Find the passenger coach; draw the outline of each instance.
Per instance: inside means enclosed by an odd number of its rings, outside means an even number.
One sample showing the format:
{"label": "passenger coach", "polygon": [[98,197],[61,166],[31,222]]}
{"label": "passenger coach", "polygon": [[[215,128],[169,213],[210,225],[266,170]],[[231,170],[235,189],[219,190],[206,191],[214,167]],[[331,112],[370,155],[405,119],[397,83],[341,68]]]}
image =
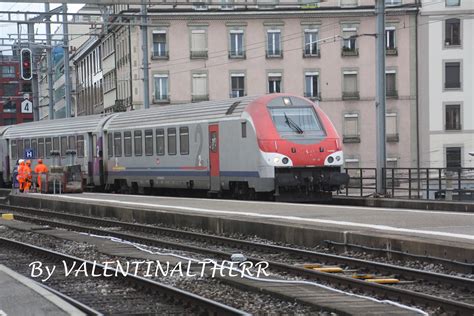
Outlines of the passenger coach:
{"label": "passenger coach", "polygon": [[[301,97],[285,94],[273,94],[263,96],[158,107],[153,109],[127,112],[106,116],[96,116],[30,123],[10,127],[3,132],[2,141],[8,150],[8,155],[14,162],[28,146],[35,148],[38,157],[48,158],[49,150],[60,150],[62,159],[66,159],[66,149],[77,149],[77,161],[84,169],[85,180],[90,188],[119,192],[145,193],[163,190],[185,189],[189,191],[202,191],[218,195],[227,192],[236,197],[251,198],[258,194],[280,197],[286,195],[296,198],[313,199],[328,195],[348,183],[348,176],[340,171],[343,161],[343,154],[339,137],[328,117],[312,102]],[[8,167],[10,173],[13,166]]]}

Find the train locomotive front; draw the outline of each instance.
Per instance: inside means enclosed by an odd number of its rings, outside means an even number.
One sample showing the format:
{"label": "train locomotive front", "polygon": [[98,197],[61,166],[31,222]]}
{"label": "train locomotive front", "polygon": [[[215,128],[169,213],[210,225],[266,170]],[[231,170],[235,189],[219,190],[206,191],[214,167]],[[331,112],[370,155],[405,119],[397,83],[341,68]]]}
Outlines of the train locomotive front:
{"label": "train locomotive front", "polygon": [[277,200],[316,200],[330,197],[333,191],[339,190],[349,182],[349,176],[341,171],[344,160],[340,139],[332,123],[323,111],[315,104],[307,99],[286,94],[275,94],[265,96],[247,107],[246,111],[252,120],[255,130],[259,149],[267,167],[267,173],[274,176],[274,194]]}

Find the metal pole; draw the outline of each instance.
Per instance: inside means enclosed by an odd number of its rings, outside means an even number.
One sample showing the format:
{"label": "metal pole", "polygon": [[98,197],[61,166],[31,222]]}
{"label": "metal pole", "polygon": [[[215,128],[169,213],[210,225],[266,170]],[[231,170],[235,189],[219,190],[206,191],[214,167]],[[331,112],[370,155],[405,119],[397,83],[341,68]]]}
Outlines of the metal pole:
{"label": "metal pole", "polygon": [[[48,118],[53,121],[54,117],[54,104],[53,81],[53,74],[52,55],[51,40],[52,42],[51,29],[50,18],[49,15],[46,19],[46,42],[47,46],[46,50],[47,54],[46,58],[47,60],[47,71],[48,91],[48,95],[49,105],[48,107],[49,111]],[[50,12],[50,6],[47,1],[45,4],[45,12]]]}
{"label": "metal pole", "polygon": [[[65,117],[67,118],[71,117],[71,82],[69,64],[69,40],[68,27],[68,23],[63,23],[63,37],[64,59],[64,65],[65,87],[65,109],[66,113]],[[63,22],[67,22],[67,4],[63,2],[62,8],[63,6]]]}
{"label": "metal pole", "polygon": [[142,18],[142,34],[143,44],[142,48],[143,56],[143,67],[144,89],[144,108],[147,109],[149,108],[149,76],[148,45],[148,38],[147,15],[147,10],[146,1],[142,0],[141,10]]}
{"label": "metal pole", "polygon": [[385,8],[385,0],[376,0],[376,5],[375,9],[376,13],[376,31],[377,35],[376,40],[376,90],[376,137],[377,153],[376,157],[377,165],[377,192],[380,196],[385,194],[385,186],[383,182],[383,171],[386,165],[386,139],[385,122],[385,79],[385,18],[384,14]]}
{"label": "metal pole", "polygon": [[33,120],[38,122],[39,118],[39,84],[38,80],[37,57],[36,59],[37,53],[36,47],[34,44],[35,39],[34,28],[34,23],[30,22],[27,25],[29,47],[32,53],[32,62],[31,66],[32,70],[32,82],[31,80],[32,88],[32,95],[33,93],[32,100]]}

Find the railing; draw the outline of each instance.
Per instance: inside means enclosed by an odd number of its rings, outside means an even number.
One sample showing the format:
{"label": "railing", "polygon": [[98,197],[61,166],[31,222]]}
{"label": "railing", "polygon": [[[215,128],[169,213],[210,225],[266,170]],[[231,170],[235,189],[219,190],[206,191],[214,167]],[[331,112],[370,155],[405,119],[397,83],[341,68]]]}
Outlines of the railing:
{"label": "railing", "polygon": [[191,51],[190,54],[190,58],[193,59],[197,59],[208,58],[208,51],[206,50],[204,51]]}
{"label": "railing", "polygon": [[230,58],[234,58],[245,59],[246,57],[246,52],[244,51],[236,51],[230,50],[228,54],[229,59]]}
{"label": "railing", "polygon": [[[452,200],[474,200],[474,168],[389,168],[385,168],[383,179],[386,196],[394,198]],[[375,168],[345,168],[344,172],[348,174],[351,178],[349,184],[344,191],[338,192],[339,195],[354,196],[369,196],[375,193],[377,184],[376,176],[377,172]]]}

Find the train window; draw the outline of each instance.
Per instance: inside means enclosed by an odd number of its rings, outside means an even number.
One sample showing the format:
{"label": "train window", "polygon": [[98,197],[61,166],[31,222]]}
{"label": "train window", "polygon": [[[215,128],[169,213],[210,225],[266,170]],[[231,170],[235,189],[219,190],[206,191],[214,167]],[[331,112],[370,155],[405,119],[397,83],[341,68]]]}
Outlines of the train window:
{"label": "train window", "polygon": [[46,157],[49,158],[51,157],[52,146],[51,139],[52,138],[46,138],[45,141],[45,147]]}
{"label": "train window", "polygon": [[213,131],[210,136],[210,146],[211,152],[217,152],[218,148],[217,132]]}
{"label": "train window", "polygon": [[97,146],[97,135],[94,134],[92,137],[92,153],[93,157],[98,157]]}
{"label": "train window", "polygon": [[75,150],[77,155],[76,146],[76,140],[75,136],[69,136],[69,145],[68,143],[69,147],[68,146],[69,150]]}
{"label": "train window", "polygon": [[59,151],[59,137],[54,137],[53,140],[53,146],[52,150],[55,151]]}
{"label": "train window", "polygon": [[125,131],[124,134],[124,155],[128,157],[131,156],[132,156],[132,145],[131,132],[129,131]]}
{"label": "train window", "polygon": [[168,134],[168,154],[171,155],[176,155],[177,148],[176,139],[176,128],[168,128],[167,132]]}
{"label": "train window", "polygon": [[113,156],[113,135],[112,133],[108,133],[107,138],[107,142],[108,156],[109,158]]}
{"label": "train window", "polygon": [[241,125],[241,134],[242,138],[246,138],[247,136],[247,122],[242,122]]}
{"label": "train window", "polygon": [[156,129],[156,151],[157,155],[164,155],[165,153],[165,142],[164,129]]}
{"label": "train window", "polygon": [[31,148],[35,156],[36,154],[36,157],[38,153],[37,151],[38,147],[37,149],[37,140],[35,139],[31,139]]}
{"label": "train window", "polygon": [[134,155],[137,156],[141,156],[142,154],[142,131],[134,131]]}
{"label": "train window", "polygon": [[278,107],[269,109],[272,119],[278,132],[288,132],[286,133],[294,132],[300,134],[307,132],[315,133],[324,135],[324,132],[316,115],[313,108],[309,107],[284,107],[286,108]]}
{"label": "train window", "polygon": [[154,155],[153,154],[153,130],[145,130],[145,155],[150,156]]}
{"label": "train window", "polygon": [[39,138],[38,141],[38,152],[37,157],[40,158],[44,158],[45,151],[44,148],[44,138]]}
{"label": "train window", "polygon": [[25,139],[24,142],[24,148],[26,149],[30,149],[30,141],[29,139]]}
{"label": "train window", "polygon": [[12,160],[16,160],[18,159],[17,142],[16,140],[11,140],[11,152]]}
{"label": "train window", "polygon": [[67,136],[62,136],[61,139],[61,157],[65,157],[66,156],[66,152],[68,147],[67,140]]}
{"label": "train window", "polygon": [[21,139],[20,138],[17,142],[18,153],[18,157],[21,159],[24,158],[24,151],[23,140]]}
{"label": "train window", "polygon": [[114,147],[115,157],[121,157],[122,153],[122,136],[121,132],[115,132],[114,135]]}
{"label": "train window", "polygon": [[80,158],[84,157],[84,136],[80,135],[78,136],[77,137],[77,157],[81,157]]}
{"label": "train window", "polygon": [[187,127],[180,127],[180,154],[183,155],[188,155],[189,153],[189,128]]}

